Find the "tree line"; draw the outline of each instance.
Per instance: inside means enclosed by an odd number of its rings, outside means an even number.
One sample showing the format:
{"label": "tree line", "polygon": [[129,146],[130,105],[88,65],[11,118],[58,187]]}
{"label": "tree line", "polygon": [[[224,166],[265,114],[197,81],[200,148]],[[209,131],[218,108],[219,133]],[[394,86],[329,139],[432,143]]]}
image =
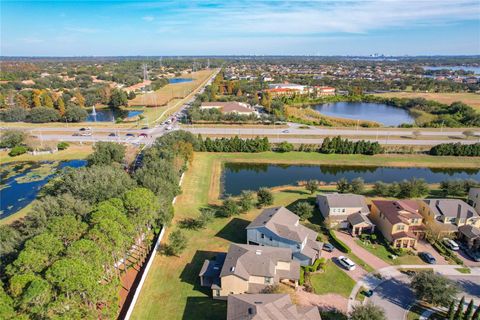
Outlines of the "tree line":
{"label": "tree line", "polygon": [[322,153],[335,154],[361,154],[372,155],[380,153],[383,153],[384,149],[383,149],[378,142],[373,142],[362,140],[354,142],[347,139],[343,139],[339,136],[332,138],[327,137],[324,139],[319,151]]}
{"label": "tree line", "polygon": [[118,314],[118,297],[120,278],[131,263],[144,260],[149,252],[154,236],[162,225],[168,224],[173,217],[172,198],[180,192],[178,185],[179,179],[193,155],[192,141],[180,131],[159,138],[153,146],[145,151],[142,167],[130,175],[123,169],[124,147],[113,143],[100,143],[96,145],[94,153],[90,156],[86,167],[76,169],[68,168],[50,181],[41,192],[42,196],[34,203],[33,208],[23,219],[0,227],[0,319],[81,319],[116,318]]}
{"label": "tree line", "polygon": [[451,143],[443,143],[432,147],[429,152],[430,155],[439,156],[466,156],[475,157],[480,156],[480,143],[471,144]]}

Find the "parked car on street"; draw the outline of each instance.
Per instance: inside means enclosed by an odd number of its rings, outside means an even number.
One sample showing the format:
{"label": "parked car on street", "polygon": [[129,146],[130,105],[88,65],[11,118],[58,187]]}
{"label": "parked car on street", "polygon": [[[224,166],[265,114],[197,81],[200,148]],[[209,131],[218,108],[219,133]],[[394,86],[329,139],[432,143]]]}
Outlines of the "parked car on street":
{"label": "parked car on street", "polygon": [[331,252],[334,250],[334,246],[332,244],[328,243],[324,243],[322,248],[324,251]]}
{"label": "parked car on street", "polygon": [[457,251],[459,250],[459,246],[456,242],[451,239],[447,238],[444,238],[443,241],[446,246],[452,250]]}
{"label": "parked car on street", "polygon": [[339,256],[338,259],[339,263],[345,268],[350,271],[355,270],[356,266],[354,262],[348,258],[344,256]]}
{"label": "parked car on street", "polygon": [[428,252],[423,252],[419,253],[420,258],[426,262],[430,264],[436,264],[436,260],[433,256],[433,255]]}

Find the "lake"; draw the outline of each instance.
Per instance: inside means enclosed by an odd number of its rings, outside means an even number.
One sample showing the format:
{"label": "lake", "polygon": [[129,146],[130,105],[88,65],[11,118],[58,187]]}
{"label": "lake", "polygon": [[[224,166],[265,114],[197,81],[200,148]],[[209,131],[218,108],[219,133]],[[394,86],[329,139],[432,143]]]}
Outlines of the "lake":
{"label": "lake", "polygon": [[40,189],[60,170],[67,167],[73,167],[75,168],[85,166],[87,162],[86,160],[71,160],[60,162],[20,162],[5,164],[0,167],[0,179],[2,188],[0,194],[0,219],[5,218],[25,207],[35,199]]}
{"label": "lake", "polygon": [[359,177],[363,178],[366,183],[372,183],[378,181],[383,181],[388,183],[413,178],[423,178],[429,183],[437,183],[443,180],[452,179],[471,179],[480,180],[480,169],[449,169],[427,168],[374,167],[366,166],[346,166],[324,165],[292,165],[270,164],[240,163],[225,163],[222,175],[222,194],[236,195],[240,194],[242,190],[257,190],[261,187],[271,187],[285,185],[294,185],[299,181],[303,181],[313,179],[328,183],[337,181],[341,178],[345,178],[349,180]]}
{"label": "lake", "polygon": [[385,104],[377,103],[351,102],[337,102],[333,103],[322,104],[313,106],[315,110],[327,116],[357,120],[367,120],[381,123],[386,126],[397,126],[404,123],[414,123],[414,118],[404,109],[391,106]]}
{"label": "lake", "polygon": [[141,114],[144,112],[141,110],[117,110],[113,111],[112,109],[98,109],[100,110],[96,110],[96,115],[92,114],[92,111],[89,113],[86,122],[112,122],[116,119],[121,119],[133,117]]}
{"label": "lake", "polygon": [[194,80],[191,78],[171,78],[170,80],[169,78],[169,83],[172,84],[182,83],[187,82],[191,82]]}
{"label": "lake", "polygon": [[425,67],[421,67],[425,70],[441,70],[446,69],[454,71],[463,70],[467,71],[471,71],[476,75],[480,75],[480,67],[470,66],[423,66]]}

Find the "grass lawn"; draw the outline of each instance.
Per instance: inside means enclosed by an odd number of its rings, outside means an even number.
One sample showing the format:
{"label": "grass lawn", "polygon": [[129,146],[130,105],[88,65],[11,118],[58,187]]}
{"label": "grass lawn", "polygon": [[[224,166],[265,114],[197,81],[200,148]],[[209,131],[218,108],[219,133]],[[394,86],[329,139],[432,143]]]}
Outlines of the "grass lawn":
{"label": "grass lawn", "polygon": [[442,93],[408,92],[391,92],[387,93],[375,94],[377,95],[387,97],[410,98],[416,98],[418,97],[436,101],[446,104],[450,104],[457,101],[460,101],[480,111],[480,94],[472,93]]}
{"label": "grass lawn", "polygon": [[[428,310],[428,308],[419,304],[414,304],[410,309],[407,315],[406,319],[409,320],[419,320],[421,315],[426,311]],[[442,312],[435,312],[427,319],[432,320],[444,320],[446,315]]]}
{"label": "grass lawn", "polygon": [[0,163],[3,164],[11,162],[30,161],[57,161],[79,159],[85,159],[92,151],[92,147],[89,145],[71,145],[68,149],[51,154],[37,155],[25,154],[18,156],[14,157],[10,157],[6,151],[0,151]]}
{"label": "grass lawn", "polygon": [[407,255],[400,257],[398,257],[394,260],[390,258],[391,254],[385,246],[381,244],[368,244],[370,243],[365,244],[362,240],[358,239],[357,238],[356,243],[371,253],[375,255],[386,262],[393,265],[404,265],[421,264],[425,264],[422,259],[417,256],[413,255]]}
{"label": "grass lawn", "polygon": [[352,290],[355,285],[355,281],[351,278],[334,263],[329,260],[326,265],[325,273],[317,273],[312,275],[310,279],[312,285],[314,289],[316,294],[320,295],[330,293],[335,293],[348,298]]}

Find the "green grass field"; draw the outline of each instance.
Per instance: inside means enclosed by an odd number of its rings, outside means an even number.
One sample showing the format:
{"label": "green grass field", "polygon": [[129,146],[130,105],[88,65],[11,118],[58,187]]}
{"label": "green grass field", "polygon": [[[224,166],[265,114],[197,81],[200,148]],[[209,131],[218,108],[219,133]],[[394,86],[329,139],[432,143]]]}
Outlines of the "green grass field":
{"label": "green grass field", "polygon": [[7,151],[0,151],[0,163],[3,164],[12,162],[35,161],[58,161],[80,159],[85,159],[92,151],[92,147],[89,145],[71,145],[68,149],[64,150],[51,154],[37,155],[25,154],[14,157],[9,156]]}
{"label": "green grass field", "polygon": [[392,255],[384,245],[380,244],[371,244],[367,243],[367,244],[362,241],[358,239],[356,243],[371,253],[375,255],[386,262],[393,265],[408,265],[425,264],[422,259],[417,256],[411,255],[407,255],[400,257],[395,258],[397,259],[392,259],[391,256]]}
{"label": "green grass field", "polygon": [[310,279],[312,285],[316,294],[320,295],[330,293],[335,293],[340,295],[346,298],[348,298],[352,290],[355,285],[355,281],[351,278],[334,263],[332,261],[328,261],[326,265],[325,273],[317,273],[312,275]]}

